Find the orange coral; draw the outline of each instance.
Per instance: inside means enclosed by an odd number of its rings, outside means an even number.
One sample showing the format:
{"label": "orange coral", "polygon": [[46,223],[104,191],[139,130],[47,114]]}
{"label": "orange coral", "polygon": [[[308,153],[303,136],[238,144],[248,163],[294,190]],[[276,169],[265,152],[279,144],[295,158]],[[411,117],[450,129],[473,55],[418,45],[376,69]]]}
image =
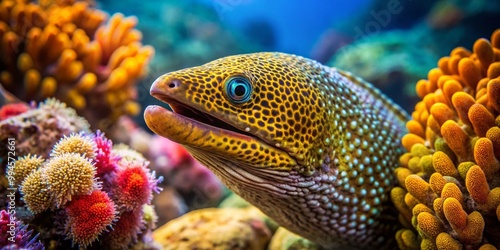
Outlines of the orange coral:
{"label": "orange coral", "polygon": [[395,171],[400,187],[394,187],[390,195],[400,214],[399,219],[406,228],[399,231],[395,236],[401,249],[493,249],[500,244],[500,197],[500,59],[500,29],[494,32],[491,38],[491,43],[486,39],[480,39],[475,42],[472,52],[462,47],[454,49],[449,56],[439,60],[437,68],[429,71],[428,80],[420,80],[415,87],[421,100],[416,106],[411,119],[407,124],[409,133],[402,138],[402,145],[410,151],[400,157],[401,166]]}
{"label": "orange coral", "polygon": [[7,0],[0,3],[0,78],[0,83],[9,91],[26,101],[36,100],[41,101],[48,97],[56,97],[67,103],[88,119],[96,127],[107,130],[110,122],[101,122],[104,118],[112,122],[124,114],[136,115],[139,111],[139,106],[134,100],[136,96],[135,85],[138,79],[146,74],[146,67],[154,52],[153,47],[141,45],[142,34],[134,28],[137,22],[135,17],[126,18],[120,14],[114,14],[104,26],[107,16],[104,12],[91,8],[87,2],[69,0],[65,1],[41,1],[37,4],[29,1],[17,0]]}

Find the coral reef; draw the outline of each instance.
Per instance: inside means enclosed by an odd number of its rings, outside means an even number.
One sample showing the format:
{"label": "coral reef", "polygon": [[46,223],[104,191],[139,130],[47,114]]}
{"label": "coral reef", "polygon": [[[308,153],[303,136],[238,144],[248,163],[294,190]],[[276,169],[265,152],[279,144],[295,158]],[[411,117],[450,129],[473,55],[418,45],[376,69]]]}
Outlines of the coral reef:
{"label": "coral reef", "polygon": [[0,35],[1,39],[0,48],[0,83],[9,91],[23,100],[28,101],[34,100],[39,101],[51,97],[55,97],[67,103],[90,121],[93,127],[106,130],[123,114],[135,115],[140,111],[139,104],[134,101],[136,94],[135,83],[148,72],[146,67],[154,52],[153,47],[141,45],[142,34],[134,28],[138,22],[134,16],[126,18],[121,14],[115,14],[106,22],[107,16],[104,12],[92,8],[87,1],[39,1],[7,0],[0,3]]}
{"label": "coral reef", "polygon": [[[127,249],[136,244],[146,247],[152,244],[149,235],[155,225],[156,216],[149,205],[152,199],[153,192],[160,192],[161,188],[157,186],[163,178],[156,178],[154,173],[148,169],[148,163],[141,154],[123,145],[115,145],[99,131],[95,134],[82,132],[67,135],[57,134],[51,151],[40,155],[33,154],[21,155],[7,170],[8,175],[14,178],[15,182],[10,183],[12,187],[19,186],[21,200],[17,204],[15,212],[23,222],[35,228],[40,233],[40,239],[44,244],[64,248],[78,247],[94,249],[110,247],[114,249]],[[6,125],[30,116],[34,109],[23,114],[6,119]],[[46,131],[40,130],[41,134],[47,136]],[[57,107],[63,105],[53,100]]]}
{"label": "coral reef", "polygon": [[[0,144],[7,145],[8,139],[13,138],[15,142],[15,156],[24,156],[28,154],[37,155],[47,158],[52,147],[62,136],[79,131],[89,131],[89,125],[87,121],[77,115],[75,110],[54,99],[49,99],[41,103],[36,108],[33,104],[28,110],[17,116],[11,116],[7,119],[0,121]],[[4,175],[7,156],[7,147],[0,147],[0,164],[2,167],[0,173]],[[9,105],[5,105],[4,108]]]}
{"label": "coral reef", "polygon": [[210,208],[193,211],[180,218],[173,220],[156,230],[153,234],[154,239],[161,244],[162,249],[253,249],[257,250],[264,249],[271,239],[272,231],[266,223],[266,218],[258,209],[251,207],[246,209],[230,208],[226,208],[220,209]]}
{"label": "coral reef", "polygon": [[17,250],[40,250],[44,249],[43,245],[37,240],[38,234],[32,237],[33,230],[28,230],[27,225],[23,225],[20,221],[19,222],[13,213],[10,213],[6,210],[0,210],[0,249],[4,249],[6,250],[10,249]]}
{"label": "coral reef", "polygon": [[500,212],[500,162],[500,29],[492,33],[491,40],[479,39],[475,42],[472,51],[459,47],[453,50],[449,56],[441,58],[438,62],[438,67],[429,71],[427,80],[418,81],[416,87],[417,94],[422,99],[415,107],[412,118],[407,124],[409,133],[402,138],[402,144],[409,152],[400,157],[401,166],[395,170],[399,185],[391,190],[391,197],[400,214],[400,221],[408,228],[398,231],[396,238],[401,249],[492,249],[500,244]]}

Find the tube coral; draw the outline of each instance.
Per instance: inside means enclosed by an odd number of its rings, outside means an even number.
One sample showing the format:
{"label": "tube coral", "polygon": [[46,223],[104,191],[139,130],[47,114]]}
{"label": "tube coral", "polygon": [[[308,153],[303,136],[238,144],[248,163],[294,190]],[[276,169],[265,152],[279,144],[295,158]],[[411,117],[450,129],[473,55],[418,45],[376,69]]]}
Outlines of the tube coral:
{"label": "tube coral", "polygon": [[479,39],[475,42],[472,52],[460,47],[453,50],[449,57],[444,57],[439,60],[438,67],[429,71],[428,80],[420,80],[415,89],[422,100],[415,107],[411,120],[407,124],[409,133],[402,138],[402,143],[409,152],[400,157],[401,166],[395,170],[400,187],[394,187],[391,193],[392,200],[400,213],[400,221],[408,228],[400,230],[396,236],[400,249],[490,249],[493,245],[500,246],[500,218],[497,213],[500,209],[500,183],[498,177],[500,173],[500,104],[500,29],[492,33],[491,42],[486,39]]}
{"label": "tube coral", "polygon": [[147,72],[146,67],[154,52],[153,48],[140,43],[142,36],[140,32],[134,29],[137,23],[137,18],[115,14],[106,22],[107,16],[104,12],[92,8],[87,1],[41,1],[37,3],[29,1],[10,0],[0,2],[0,21],[0,70],[0,82],[6,89],[25,101],[35,100],[39,101],[49,97],[55,97],[67,103],[88,119],[93,126],[105,129],[120,116],[124,114],[136,115],[139,111],[139,104],[134,101],[136,94],[135,83]]}

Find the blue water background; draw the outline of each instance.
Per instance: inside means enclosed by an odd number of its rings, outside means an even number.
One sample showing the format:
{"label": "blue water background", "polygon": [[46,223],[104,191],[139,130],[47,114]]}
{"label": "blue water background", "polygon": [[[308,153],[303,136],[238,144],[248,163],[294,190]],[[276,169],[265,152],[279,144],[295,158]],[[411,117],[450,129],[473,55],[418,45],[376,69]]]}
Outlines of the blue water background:
{"label": "blue water background", "polygon": [[288,0],[197,0],[207,4],[212,5],[217,12],[221,20],[224,24],[237,29],[243,29],[248,22],[254,20],[261,20],[269,22],[275,31],[276,43],[274,50],[308,56],[311,49],[324,31],[331,27],[335,23],[350,18],[367,6],[370,0],[352,0],[348,1],[330,0],[316,0],[310,1]]}

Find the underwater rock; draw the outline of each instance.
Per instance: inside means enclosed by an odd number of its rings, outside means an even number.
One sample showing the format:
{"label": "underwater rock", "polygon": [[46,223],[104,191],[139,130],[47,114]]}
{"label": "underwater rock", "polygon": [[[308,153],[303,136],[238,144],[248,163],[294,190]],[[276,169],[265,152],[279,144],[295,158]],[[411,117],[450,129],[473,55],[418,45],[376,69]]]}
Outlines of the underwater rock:
{"label": "underwater rock", "polygon": [[163,249],[247,249],[258,250],[265,249],[271,238],[272,232],[267,226],[262,214],[259,210],[252,207],[244,209],[230,208],[218,209],[212,208],[197,210],[191,212],[177,219],[171,221],[154,231],[153,236],[156,241],[161,244]]}
{"label": "underwater rock", "polygon": [[428,79],[417,81],[416,90],[421,101],[416,104],[411,120],[406,123],[409,133],[402,138],[402,144],[409,152],[400,157],[400,167],[394,170],[400,185],[391,190],[391,197],[400,214],[400,222],[408,228],[397,231],[396,238],[401,249],[489,249],[500,244],[500,212],[500,163],[500,36],[500,30],[496,30],[491,36],[491,40],[479,39],[474,43],[472,52],[460,46],[438,61],[437,67],[429,71]]}

